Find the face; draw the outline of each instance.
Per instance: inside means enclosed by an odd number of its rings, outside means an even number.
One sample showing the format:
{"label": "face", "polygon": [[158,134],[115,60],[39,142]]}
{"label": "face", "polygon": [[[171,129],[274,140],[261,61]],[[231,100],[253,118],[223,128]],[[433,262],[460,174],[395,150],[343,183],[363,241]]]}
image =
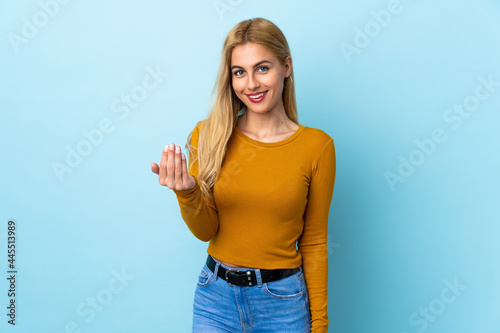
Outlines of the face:
{"label": "face", "polygon": [[257,113],[278,112],[282,109],[284,113],[282,97],[283,86],[285,77],[289,76],[291,72],[291,57],[288,57],[284,66],[281,65],[276,57],[262,45],[253,43],[249,43],[234,47],[231,58],[231,68],[232,86],[237,96],[247,107],[247,111],[252,111]]}

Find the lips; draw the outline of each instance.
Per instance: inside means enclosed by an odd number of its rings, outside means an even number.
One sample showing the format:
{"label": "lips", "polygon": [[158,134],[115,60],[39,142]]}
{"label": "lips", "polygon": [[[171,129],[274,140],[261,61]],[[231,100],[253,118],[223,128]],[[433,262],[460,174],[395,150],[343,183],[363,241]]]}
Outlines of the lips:
{"label": "lips", "polygon": [[266,92],[268,91],[259,91],[261,92],[250,93],[252,94],[248,94],[246,95],[252,97]]}
{"label": "lips", "polygon": [[247,94],[248,97],[250,101],[254,102],[258,102],[262,101],[267,94],[268,91],[262,91],[264,92],[260,92],[249,94]]}

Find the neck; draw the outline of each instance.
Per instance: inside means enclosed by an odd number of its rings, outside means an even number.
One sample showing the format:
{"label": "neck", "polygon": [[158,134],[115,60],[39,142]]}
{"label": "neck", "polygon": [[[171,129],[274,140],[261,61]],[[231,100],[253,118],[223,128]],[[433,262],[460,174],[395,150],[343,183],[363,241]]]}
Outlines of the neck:
{"label": "neck", "polygon": [[240,130],[247,132],[255,133],[258,137],[263,137],[283,132],[283,129],[289,128],[291,120],[287,117],[283,104],[280,107],[264,113],[257,113],[247,109],[244,114],[238,117],[237,126]]}

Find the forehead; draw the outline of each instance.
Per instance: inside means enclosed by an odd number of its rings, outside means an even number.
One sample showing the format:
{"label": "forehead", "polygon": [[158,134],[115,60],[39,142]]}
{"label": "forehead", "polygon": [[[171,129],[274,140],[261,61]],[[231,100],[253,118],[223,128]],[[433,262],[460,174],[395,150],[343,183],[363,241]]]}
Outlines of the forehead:
{"label": "forehead", "polygon": [[231,57],[231,66],[235,65],[243,67],[250,67],[263,60],[267,60],[273,62],[277,60],[273,54],[269,50],[263,46],[259,44],[253,43],[245,43],[247,44],[240,45],[234,48]]}

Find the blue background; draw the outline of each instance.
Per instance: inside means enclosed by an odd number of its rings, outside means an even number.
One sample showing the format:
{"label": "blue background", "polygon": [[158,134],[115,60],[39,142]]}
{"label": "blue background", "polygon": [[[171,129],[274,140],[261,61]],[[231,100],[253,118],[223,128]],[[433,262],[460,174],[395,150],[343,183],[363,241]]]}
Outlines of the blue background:
{"label": "blue background", "polygon": [[[192,301],[197,279],[206,257],[206,245],[191,234],[182,219],[174,192],[160,185],[149,164],[159,162],[163,146],[171,142],[182,146],[197,122],[207,116],[223,40],[235,23],[253,17],[264,17],[276,23],[286,35],[292,52],[300,124],[325,130],[336,142],[337,175],[329,223],[329,305],[330,331],[352,333],[376,332],[393,333],[413,332],[500,333],[499,207],[500,38],[500,2],[491,0],[465,1],[272,1],[225,0],[215,1],[66,1],[0,1],[0,99],[0,174],[0,276],[7,276],[7,220],[17,221],[17,326],[7,324],[7,279],[0,281],[1,332],[191,332]],[[66,164],[67,151],[79,148],[87,154],[58,178],[53,163]],[[93,131],[101,125],[108,130],[89,147],[84,131]],[[128,108],[121,98],[134,93],[138,102]],[[99,312],[86,303],[97,298],[102,303]],[[466,104],[462,117],[452,107]],[[156,82],[148,77],[150,70],[159,72]],[[431,137],[434,130],[440,131],[439,141]],[[142,87],[145,77],[150,90]],[[389,176],[398,181],[390,186]]]}

